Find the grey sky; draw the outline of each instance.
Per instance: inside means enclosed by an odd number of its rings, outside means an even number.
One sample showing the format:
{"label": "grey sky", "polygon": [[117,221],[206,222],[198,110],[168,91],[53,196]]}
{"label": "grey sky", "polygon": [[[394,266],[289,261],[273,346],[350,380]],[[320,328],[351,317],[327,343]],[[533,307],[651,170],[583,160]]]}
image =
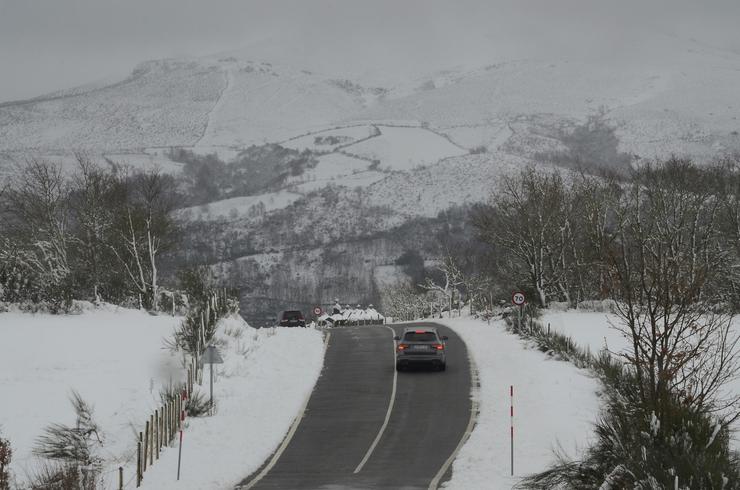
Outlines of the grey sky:
{"label": "grey sky", "polygon": [[51,91],[127,74],[137,62],[149,59],[185,55],[197,56],[233,50],[255,58],[263,58],[325,72],[383,80],[407,77],[425,71],[525,57],[628,57],[638,52],[645,56],[647,46],[676,36],[740,54],[740,2],[734,0],[689,1],[685,0],[378,0],[290,0],[0,0],[0,101],[28,97]]}

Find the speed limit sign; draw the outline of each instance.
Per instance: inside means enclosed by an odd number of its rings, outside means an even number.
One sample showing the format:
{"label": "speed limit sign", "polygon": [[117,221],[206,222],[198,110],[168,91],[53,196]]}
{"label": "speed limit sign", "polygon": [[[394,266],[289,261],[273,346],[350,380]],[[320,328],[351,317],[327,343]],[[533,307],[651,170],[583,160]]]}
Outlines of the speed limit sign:
{"label": "speed limit sign", "polygon": [[525,302],[525,296],[523,292],[514,292],[512,295],[512,303],[517,306],[522,306]]}
{"label": "speed limit sign", "polygon": [[313,309],[313,311],[314,315],[319,316],[322,314],[322,309],[318,306]]}

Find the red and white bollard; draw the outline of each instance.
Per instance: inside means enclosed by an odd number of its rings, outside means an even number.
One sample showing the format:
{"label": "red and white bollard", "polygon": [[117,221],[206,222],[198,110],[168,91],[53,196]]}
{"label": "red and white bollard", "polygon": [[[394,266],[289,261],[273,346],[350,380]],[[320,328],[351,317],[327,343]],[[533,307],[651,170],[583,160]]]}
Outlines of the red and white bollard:
{"label": "red and white bollard", "polygon": [[177,481],[179,481],[180,475],[181,463],[182,451],[183,435],[183,431],[182,427],[185,419],[185,410],[182,410],[180,416],[181,424],[179,442],[178,460],[177,473]]}
{"label": "red and white bollard", "polygon": [[514,415],[513,406],[513,384],[510,387],[510,427],[511,449],[511,476],[515,475],[514,474],[514,428],[513,419]]}

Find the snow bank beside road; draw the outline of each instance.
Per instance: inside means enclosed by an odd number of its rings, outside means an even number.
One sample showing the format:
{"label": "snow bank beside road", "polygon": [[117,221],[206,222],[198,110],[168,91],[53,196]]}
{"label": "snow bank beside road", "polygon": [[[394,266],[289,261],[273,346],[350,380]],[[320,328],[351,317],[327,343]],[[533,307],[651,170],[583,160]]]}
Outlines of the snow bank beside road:
{"label": "snow bank beside road", "polygon": [[[444,485],[444,489],[499,489],[510,488],[524,476],[546,469],[554,460],[553,450],[561,448],[573,456],[588,444],[600,406],[597,394],[600,388],[598,381],[567,362],[555,360],[530,347],[518,337],[505,331],[502,320],[497,320],[490,324],[470,317],[437,320],[453,329],[463,338],[479,372],[480,388],[477,397],[480,411],[476,426],[453,464],[452,479]],[[510,443],[509,386],[514,385],[514,477],[510,476]]]}
{"label": "snow bank beside road", "polygon": [[[255,471],[277,448],[312,391],[323,364],[324,345],[321,332],[313,329],[295,328],[274,328],[252,329],[239,317],[230,317],[220,321],[218,337],[224,364],[215,366],[214,397],[217,403],[216,416],[188,419],[183,436],[181,480],[176,482],[178,452],[176,447],[163,449],[159,461],[145,472],[142,488],[192,490],[231,488]],[[206,394],[208,389],[206,368],[202,390]],[[126,473],[133,474],[134,465]]]}

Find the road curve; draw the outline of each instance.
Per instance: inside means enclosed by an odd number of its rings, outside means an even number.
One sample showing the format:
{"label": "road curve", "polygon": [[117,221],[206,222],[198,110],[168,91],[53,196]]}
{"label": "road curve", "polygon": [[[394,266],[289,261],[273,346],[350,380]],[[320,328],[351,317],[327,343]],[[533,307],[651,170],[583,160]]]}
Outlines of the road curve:
{"label": "road curve", "polygon": [[[419,321],[413,326],[434,326],[450,338],[447,343],[447,370],[443,372],[428,370],[395,373],[393,331],[400,332],[404,326],[339,327],[332,329],[322,373],[310,397],[303,417],[284,451],[270,460],[272,465],[266,473],[263,467],[240,483],[237,488],[261,490],[274,489],[317,489],[328,490],[351,489],[428,489],[433,480],[444,481],[449,478],[449,470],[439,475],[445,464],[454,453],[469,426],[472,411],[470,366],[465,343],[448,327]],[[395,397],[391,398],[395,381]]]}

